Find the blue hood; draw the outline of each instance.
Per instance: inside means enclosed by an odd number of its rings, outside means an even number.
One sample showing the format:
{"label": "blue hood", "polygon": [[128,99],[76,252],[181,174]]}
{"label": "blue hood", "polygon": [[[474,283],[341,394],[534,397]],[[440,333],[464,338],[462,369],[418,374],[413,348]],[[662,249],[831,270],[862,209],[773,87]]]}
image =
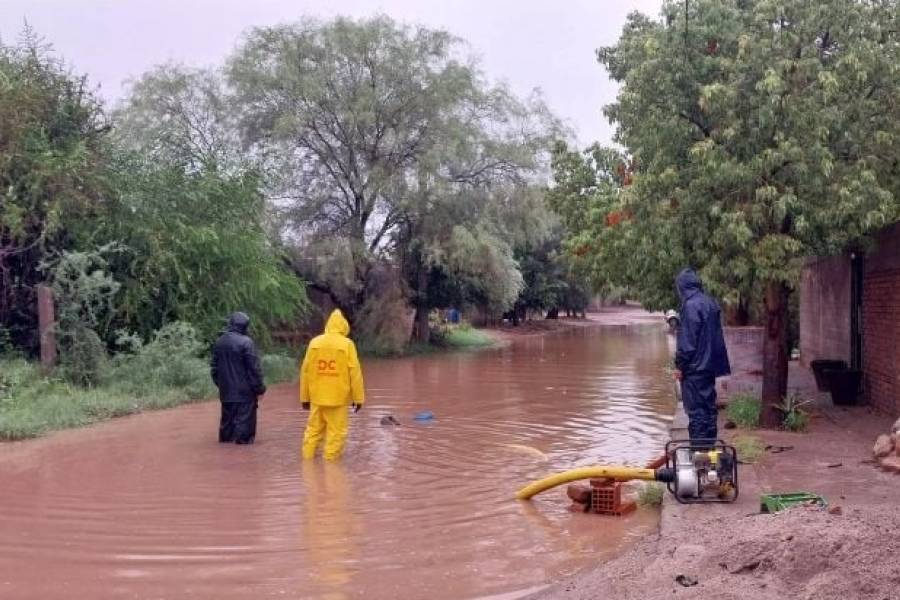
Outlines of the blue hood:
{"label": "blue hood", "polygon": [[228,326],[228,330],[234,332],[241,334],[246,334],[249,325],[250,319],[248,315],[242,312],[235,312],[230,317]]}
{"label": "blue hood", "polygon": [[703,290],[702,284],[696,273],[691,268],[686,268],[677,275],[675,282],[679,298],[683,301],[695,293]]}

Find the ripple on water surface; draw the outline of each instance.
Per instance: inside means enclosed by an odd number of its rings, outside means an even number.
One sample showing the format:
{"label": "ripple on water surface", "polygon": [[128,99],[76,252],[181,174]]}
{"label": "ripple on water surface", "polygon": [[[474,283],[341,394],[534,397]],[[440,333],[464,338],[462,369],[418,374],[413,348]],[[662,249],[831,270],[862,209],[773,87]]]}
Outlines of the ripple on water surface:
{"label": "ripple on water surface", "polygon": [[[529,481],[555,471],[601,463],[640,464],[660,454],[672,410],[671,387],[662,370],[670,354],[665,333],[658,327],[595,328],[527,340],[496,350],[364,363],[369,404],[351,419],[351,435],[343,463],[301,463],[298,454],[305,414],[298,408],[295,386],[275,386],[261,403],[259,441],[253,448],[214,443],[218,404],[208,403],[126,419],[33,442],[0,446],[0,598],[197,597],[466,598],[530,589],[595,562],[655,526],[655,513],[643,510],[623,520],[568,513],[562,490],[545,493],[529,504],[512,501],[514,491]],[[432,410],[435,420],[417,423],[415,413]],[[401,426],[381,426],[381,416],[395,415]]]}

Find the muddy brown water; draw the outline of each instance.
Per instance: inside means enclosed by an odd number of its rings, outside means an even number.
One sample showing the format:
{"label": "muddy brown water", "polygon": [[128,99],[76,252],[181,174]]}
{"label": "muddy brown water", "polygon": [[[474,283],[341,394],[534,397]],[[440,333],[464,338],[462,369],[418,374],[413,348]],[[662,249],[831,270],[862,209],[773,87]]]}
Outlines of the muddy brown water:
{"label": "muddy brown water", "polygon": [[[297,405],[296,385],[275,386],[262,401],[257,444],[248,448],[216,443],[217,403],[211,402],[127,418],[34,441],[0,445],[0,599],[187,598],[512,598],[612,555],[657,525],[655,512],[645,509],[622,519],[570,513],[561,487],[524,504],[511,499],[516,489],[536,478],[560,470],[599,463],[642,464],[660,453],[672,412],[671,385],[661,370],[670,354],[666,336],[660,326],[599,327],[517,341],[501,349],[364,363],[369,402],[363,411],[351,417],[351,433],[344,460],[340,464],[302,463],[298,454],[305,415]],[[412,418],[423,409],[434,412],[433,422],[417,422]],[[401,426],[382,426],[381,417],[391,414]]]}

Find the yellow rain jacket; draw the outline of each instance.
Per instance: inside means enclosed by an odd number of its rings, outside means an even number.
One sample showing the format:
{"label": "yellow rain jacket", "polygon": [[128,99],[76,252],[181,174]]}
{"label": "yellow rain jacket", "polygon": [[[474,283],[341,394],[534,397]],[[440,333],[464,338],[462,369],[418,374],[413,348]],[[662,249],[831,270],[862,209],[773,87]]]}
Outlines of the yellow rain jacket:
{"label": "yellow rain jacket", "polygon": [[303,439],[302,455],[305,460],[313,458],[321,441],[325,438],[324,460],[336,460],[341,456],[348,431],[348,405],[352,403],[361,405],[364,401],[364,389],[361,368],[354,343],[348,338],[349,324],[339,310],[334,310],[327,321],[324,334],[316,337],[310,342],[300,370],[300,402],[310,402],[310,413]]}
{"label": "yellow rain jacket", "polygon": [[314,338],[310,342],[300,370],[300,401],[322,406],[340,406],[352,403],[364,404],[364,388],[362,372],[355,345],[347,336],[350,330],[349,324],[340,311],[336,308],[330,315],[325,327],[325,333]]}

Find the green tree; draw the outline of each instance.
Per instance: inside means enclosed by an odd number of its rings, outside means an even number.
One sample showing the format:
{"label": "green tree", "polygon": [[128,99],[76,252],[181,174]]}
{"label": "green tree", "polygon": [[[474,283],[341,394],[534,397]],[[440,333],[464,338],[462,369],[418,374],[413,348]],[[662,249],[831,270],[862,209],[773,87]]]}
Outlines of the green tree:
{"label": "green tree", "polygon": [[620,195],[627,218],[618,227],[606,226],[610,244],[633,244],[634,256],[648,254],[630,265],[638,277],[659,283],[646,299],[658,306],[679,265],[697,266],[713,292],[732,304],[741,297],[761,296],[765,327],[762,423],[778,424],[776,405],[785,396],[787,376],[786,326],[789,293],[796,283],[801,259],[807,255],[833,253],[864,242],[868,233],[898,219],[898,164],[894,150],[898,134],[898,76],[900,72],[900,9],[896,1],[805,0],[696,0],[664,3],[661,23],[633,13],[616,45],[598,50],[599,60],[622,86],[617,101],[605,110],[617,127],[616,139],[628,152],[636,166],[633,181]]}
{"label": "green tree", "polygon": [[147,160],[182,165],[186,170],[217,169],[233,172],[245,169],[253,163],[244,155],[238,128],[238,110],[231,101],[219,72],[211,69],[192,69],[172,64],[165,64],[152,69],[130,83],[127,96],[112,114],[115,126],[114,136],[119,147],[138,152]]}
{"label": "green tree", "polygon": [[632,297],[639,298],[647,309],[669,308],[673,301],[672,275],[683,262],[677,224],[668,221],[665,213],[649,227],[649,220],[635,221],[631,207],[626,204],[626,190],[633,180],[633,164],[619,151],[594,145],[581,152],[571,150],[561,142],[554,149],[552,165],[554,183],[547,195],[547,201],[565,224],[567,233],[564,245],[572,271],[589,279],[591,291],[606,294],[624,287]]}
{"label": "green tree", "polygon": [[35,287],[45,277],[37,266],[73,247],[75,234],[90,224],[90,220],[108,196],[107,171],[107,124],[100,105],[83,78],[75,77],[30,30],[26,29],[19,44],[14,46],[0,44],[0,327],[10,331],[15,345],[32,349],[37,346]]}
{"label": "green tree", "polygon": [[273,236],[264,183],[257,163],[242,156],[237,132],[235,111],[216,72],[194,71],[169,65],[153,69],[131,85],[130,93],[114,114],[117,159],[115,167],[118,198],[105,214],[97,239],[117,241],[126,249],[111,260],[111,267],[123,285],[118,314],[123,326],[149,339],[150,333],[172,321],[193,323],[207,340],[218,331],[229,313],[242,309],[251,315],[253,328],[265,338],[272,327],[294,323],[308,308],[304,285],[287,266],[286,255]]}
{"label": "green tree", "polygon": [[[402,271],[417,273],[409,280],[419,324],[427,323],[427,312],[438,300],[429,298],[429,270],[438,266],[443,273],[464,272],[466,267],[442,263],[443,257],[462,256],[455,248],[479,246],[491,266],[485,273],[515,269],[502,240],[490,225],[478,221],[486,212],[476,206],[504,190],[525,183],[537,174],[557,124],[538,97],[523,103],[502,87],[487,86],[474,65],[459,59],[459,41],[445,32],[399,26],[386,16],[367,20],[337,19],[325,24],[309,20],[298,25],[256,29],[229,63],[228,74],[242,112],[244,135],[273,177],[272,186],[289,228],[285,236],[307,243],[324,238],[349,240],[344,249],[349,251],[354,268],[324,268],[329,273],[355,273],[354,298],[333,298],[352,313],[365,301],[366,280],[377,259],[400,258]],[[486,302],[508,297],[516,282],[503,277],[496,290],[484,289]],[[427,339],[427,327],[418,327],[420,339]]]}
{"label": "green tree", "polygon": [[251,325],[265,340],[273,327],[295,323],[308,307],[304,285],[285,264],[282,251],[271,243],[266,228],[266,203],[257,177],[252,173],[229,175],[205,168],[196,172],[187,172],[181,165],[149,164],[141,157],[132,155],[124,157],[119,167],[119,201],[107,211],[95,239],[118,241],[123,250],[109,259],[112,272],[122,284],[117,311],[120,326],[149,339],[152,332],[173,321],[185,321],[194,325],[207,341],[220,330],[227,315],[236,310],[246,311],[252,318]]}

